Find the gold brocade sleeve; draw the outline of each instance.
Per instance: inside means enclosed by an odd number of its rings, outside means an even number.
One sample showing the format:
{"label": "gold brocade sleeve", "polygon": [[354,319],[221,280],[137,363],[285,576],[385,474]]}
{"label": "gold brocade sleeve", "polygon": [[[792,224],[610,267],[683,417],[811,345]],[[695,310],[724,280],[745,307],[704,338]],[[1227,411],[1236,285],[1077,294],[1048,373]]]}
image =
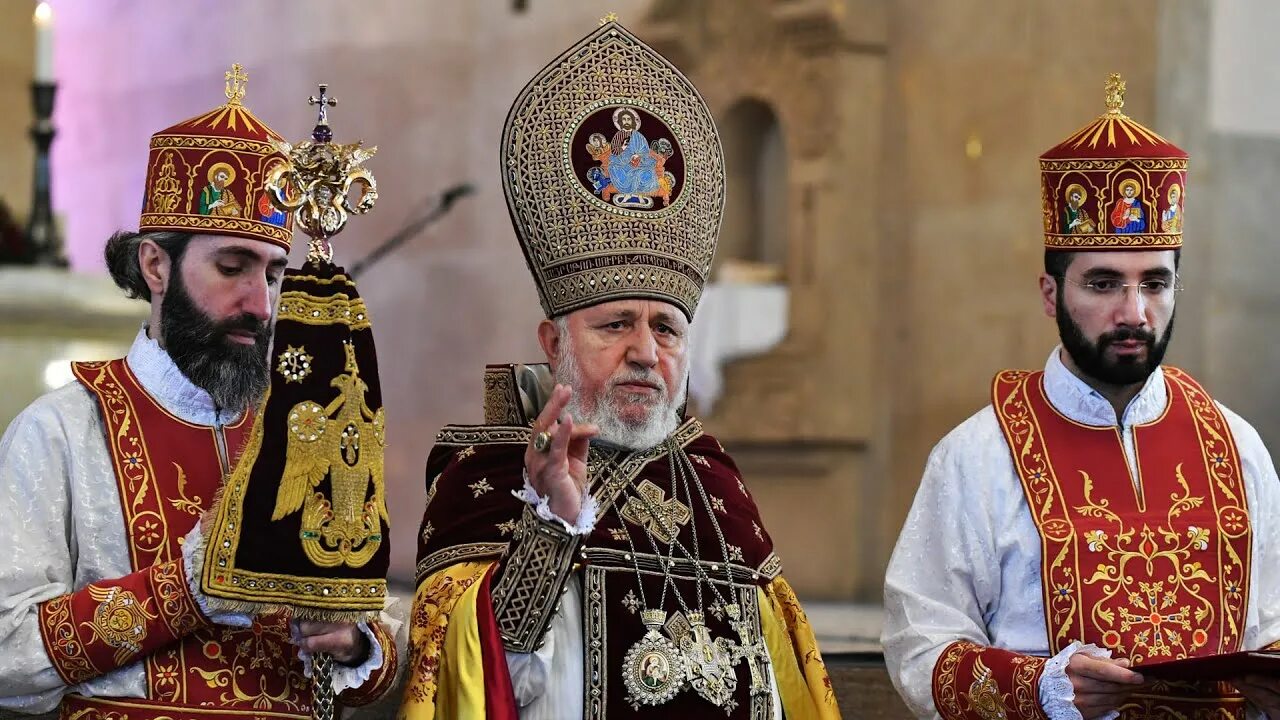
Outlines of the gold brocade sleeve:
{"label": "gold brocade sleeve", "polygon": [[811,627],[803,610],[792,589],[784,578],[777,577],[761,590],[761,623],[786,717],[797,720],[824,720],[841,718],[833,688]]}
{"label": "gold brocade sleeve", "polygon": [[569,533],[561,526],[541,519],[530,505],[524,506],[516,535],[503,560],[492,594],[497,623],[506,649],[512,652],[530,653],[541,646],[573,566],[574,556],[583,538]]}
{"label": "gold brocade sleeve", "polygon": [[408,675],[404,697],[398,716],[402,720],[433,720],[437,715],[437,691],[440,685],[441,660],[453,612],[467,591],[482,580],[493,562],[464,562],[451,565],[433,573],[423,580],[416,592],[410,616]]}
{"label": "gold brocade sleeve", "polygon": [[486,709],[486,681],[480,644],[477,605],[483,584],[477,581],[464,591],[453,612],[443,641],[443,661],[440,665],[437,680],[436,708],[440,717],[450,720],[485,720],[491,716]]}
{"label": "gold brocade sleeve", "polygon": [[40,630],[47,654],[62,680],[69,685],[80,683],[129,664],[183,638],[198,629],[209,626],[209,621],[199,610],[188,585],[183,561],[178,559],[152,566],[115,580],[98,581],[71,593],[54,598],[39,605]]}
{"label": "gold brocade sleeve", "polygon": [[1046,720],[1039,696],[1039,683],[1047,658],[1024,655],[998,648],[988,647],[965,641],[956,641],[946,647],[935,665],[933,677],[933,696],[936,709],[943,720],[983,720],[994,717],[1007,718],[1011,720]]}

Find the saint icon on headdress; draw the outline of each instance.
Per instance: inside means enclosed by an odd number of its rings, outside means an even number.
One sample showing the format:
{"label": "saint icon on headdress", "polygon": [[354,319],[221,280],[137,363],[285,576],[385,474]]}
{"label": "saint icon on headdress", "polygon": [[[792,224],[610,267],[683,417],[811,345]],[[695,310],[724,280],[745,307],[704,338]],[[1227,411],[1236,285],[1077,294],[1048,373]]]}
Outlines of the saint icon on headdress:
{"label": "saint icon on headdress", "polygon": [[584,147],[588,155],[599,164],[585,170],[584,178],[593,192],[617,207],[649,209],[655,207],[655,198],[660,198],[663,206],[669,205],[674,194],[677,177],[666,165],[677,152],[674,143],[664,136],[651,142],[641,129],[643,119],[638,109],[628,106],[606,109],[614,129],[611,140],[602,132],[591,132]]}
{"label": "saint icon on headdress", "polygon": [[200,196],[199,211],[201,215],[228,217],[239,217],[242,213],[242,208],[236,199],[233,193],[227,186],[236,179],[236,173],[232,166],[224,162],[220,162],[213,165],[208,172],[208,183],[203,189]]}
{"label": "saint icon on headdress", "polygon": [[1117,234],[1140,234],[1146,232],[1146,225],[1145,214],[1140,197],[1140,183],[1131,177],[1122,181],[1119,186],[1121,195],[1111,212],[1111,223]]}
{"label": "saint icon on headdress", "polygon": [[[274,206],[268,192],[265,188],[260,193],[257,202],[257,209],[260,220],[277,226],[284,227],[286,220],[286,212]],[[263,173],[264,178],[269,176],[281,163],[277,161],[270,164]]]}
{"label": "saint icon on headdress", "polygon": [[1175,182],[1169,189],[1167,193],[1168,206],[1161,214],[1161,231],[1165,233],[1182,233],[1181,186]]}
{"label": "saint icon on headdress", "polygon": [[1087,198],[1087,194],[1082,184],[1074,183],[1066,187],[1065,198],[1068,204],[1063,208],[1061,234],[1095,234],[1097,230],[1094,221],[1088,216],[1088,210],[1082,205]]}

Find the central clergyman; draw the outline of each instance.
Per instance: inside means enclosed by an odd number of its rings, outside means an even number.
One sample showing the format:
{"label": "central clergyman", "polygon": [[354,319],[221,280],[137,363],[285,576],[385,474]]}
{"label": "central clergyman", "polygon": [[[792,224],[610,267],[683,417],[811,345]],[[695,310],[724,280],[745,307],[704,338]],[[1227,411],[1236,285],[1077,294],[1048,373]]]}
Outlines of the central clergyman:
{"label": "central clergyman", "polygon": [[719,443],[684,413],[689,325],[711,266],[724,205],[724,159],[711,115],[693,86],[670,63],[612,21],[571,47],[527,84],[510,111],[502,140],[502,176],[511,215],[547,317],[536,330],[548,364],[490,366],[485,378],[485,425],[445,427],[427,463],[427,496],[418,552],[418,587],[412,614],[410,679],[402,715],[409,720],[442,717],[600,718],[689,718],[838,717],[835,702],[815,641],[738,469]]}

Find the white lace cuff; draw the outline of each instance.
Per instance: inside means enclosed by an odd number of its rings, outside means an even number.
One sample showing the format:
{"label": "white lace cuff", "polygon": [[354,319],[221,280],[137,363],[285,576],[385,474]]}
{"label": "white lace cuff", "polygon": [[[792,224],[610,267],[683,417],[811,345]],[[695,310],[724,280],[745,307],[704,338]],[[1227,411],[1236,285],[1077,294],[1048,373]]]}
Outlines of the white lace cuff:
{"label": "white lace cuff", "polygon": [[201,592],[199,579],[203,568],[204,556],[204,540],[201,529],[201,523],[197,522],[184,538],[182,545],[182,552],[189,590],[203,614],[215,624],[239,628],[252,628],[253,620],[250,615],[234,612],[219,612],[213,607],[210,599]]}
{"label": "white lace cuff", "polygon": [[[361,665],[352,667],[335,661],[332,665],[331,680],[335,695],[346,690],[363,686],[370,678],[374,672],[382,667],[384,660],[383,648],[367,622],[361,622],[356,625],[369,642],[369,656]],[[298,646],[298,656],[302,663],[305,677],[312,678],[312,658],[311,653]],[[290,631],[295,645],[301,642],[301,635],[297,621],[293,619],[290,623]]]}
{"label": "white lace cuff", "polygon": [[582,536],[588,535],[594,530],[595,520],[599,505],[593,495],[584,492],[580,511],[576,521],[572,524],[555,514],[549,507],[549,497],[540,496],[533,487],[526,472],[523,473],[524,487],[519,491],[513,491],[514,496],[530,505],[534,506],[536,514],[544,521],[559,524],[571,535]]}
{"label": "white lace cuff", "polygon": [[[1072,656],[1078,652],[1097,658],[1111,658],[1111,651],[1092,644],[1084,644],[1074,642],[1046,662],[1039,683],[1039,690],[1042,706],[1049,720],[1083,720],[1083,716],[1074,705],[1075,698],[1073,685],[1066,673],[1067,666]],[[1116,710],[1101,716],[1099,720],[1115,720],[1120,715]]]}

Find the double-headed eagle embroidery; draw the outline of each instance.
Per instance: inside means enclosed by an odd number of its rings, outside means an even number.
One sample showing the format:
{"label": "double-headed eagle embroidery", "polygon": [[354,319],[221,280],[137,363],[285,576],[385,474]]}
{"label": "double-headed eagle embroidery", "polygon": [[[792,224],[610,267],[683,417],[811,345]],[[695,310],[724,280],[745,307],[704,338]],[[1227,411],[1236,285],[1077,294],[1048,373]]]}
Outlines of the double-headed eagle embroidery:
{"label": "double-headed eagle embroidery", "polygon": [[[285,466],[271,520],[275,521],[302,510],[300,537],[307,558],[318,567],[350,566],[357,569],[370,561],[382,542],[381,522],[389,522],[386,508],[384,474],[385,425],[383,408],[373,412],[365,402],[366,384],[360,377],[353,344],[345,341],[346,361],[345,371],[330,382],[340,393],[326,408],[311,400],[298,403],[289,411]],[[330,499],[317,489],[327,475],[330,480]]]}
{"label": "double-headed eagle embroidery", "polygon": [[140,653],[147,634],[147,622],[157,619],[133,593],[118,587],[103,587],[88,585],[89,596],[100,604],[95,608],[92,622],[81,623],[89,627],[94,637],[115,649],[114,661],[121,665]]}
{"label": "double-headed eagle embroidery", "polygon": [[969,689],[968,701],[970,708],[976,715],[984,720],[1005,720],[1008,716],[1006,709],[1005,697],[1001,692],[992,672],[982,661],[980,657],[975,659],[973,670],[976,676]]}

